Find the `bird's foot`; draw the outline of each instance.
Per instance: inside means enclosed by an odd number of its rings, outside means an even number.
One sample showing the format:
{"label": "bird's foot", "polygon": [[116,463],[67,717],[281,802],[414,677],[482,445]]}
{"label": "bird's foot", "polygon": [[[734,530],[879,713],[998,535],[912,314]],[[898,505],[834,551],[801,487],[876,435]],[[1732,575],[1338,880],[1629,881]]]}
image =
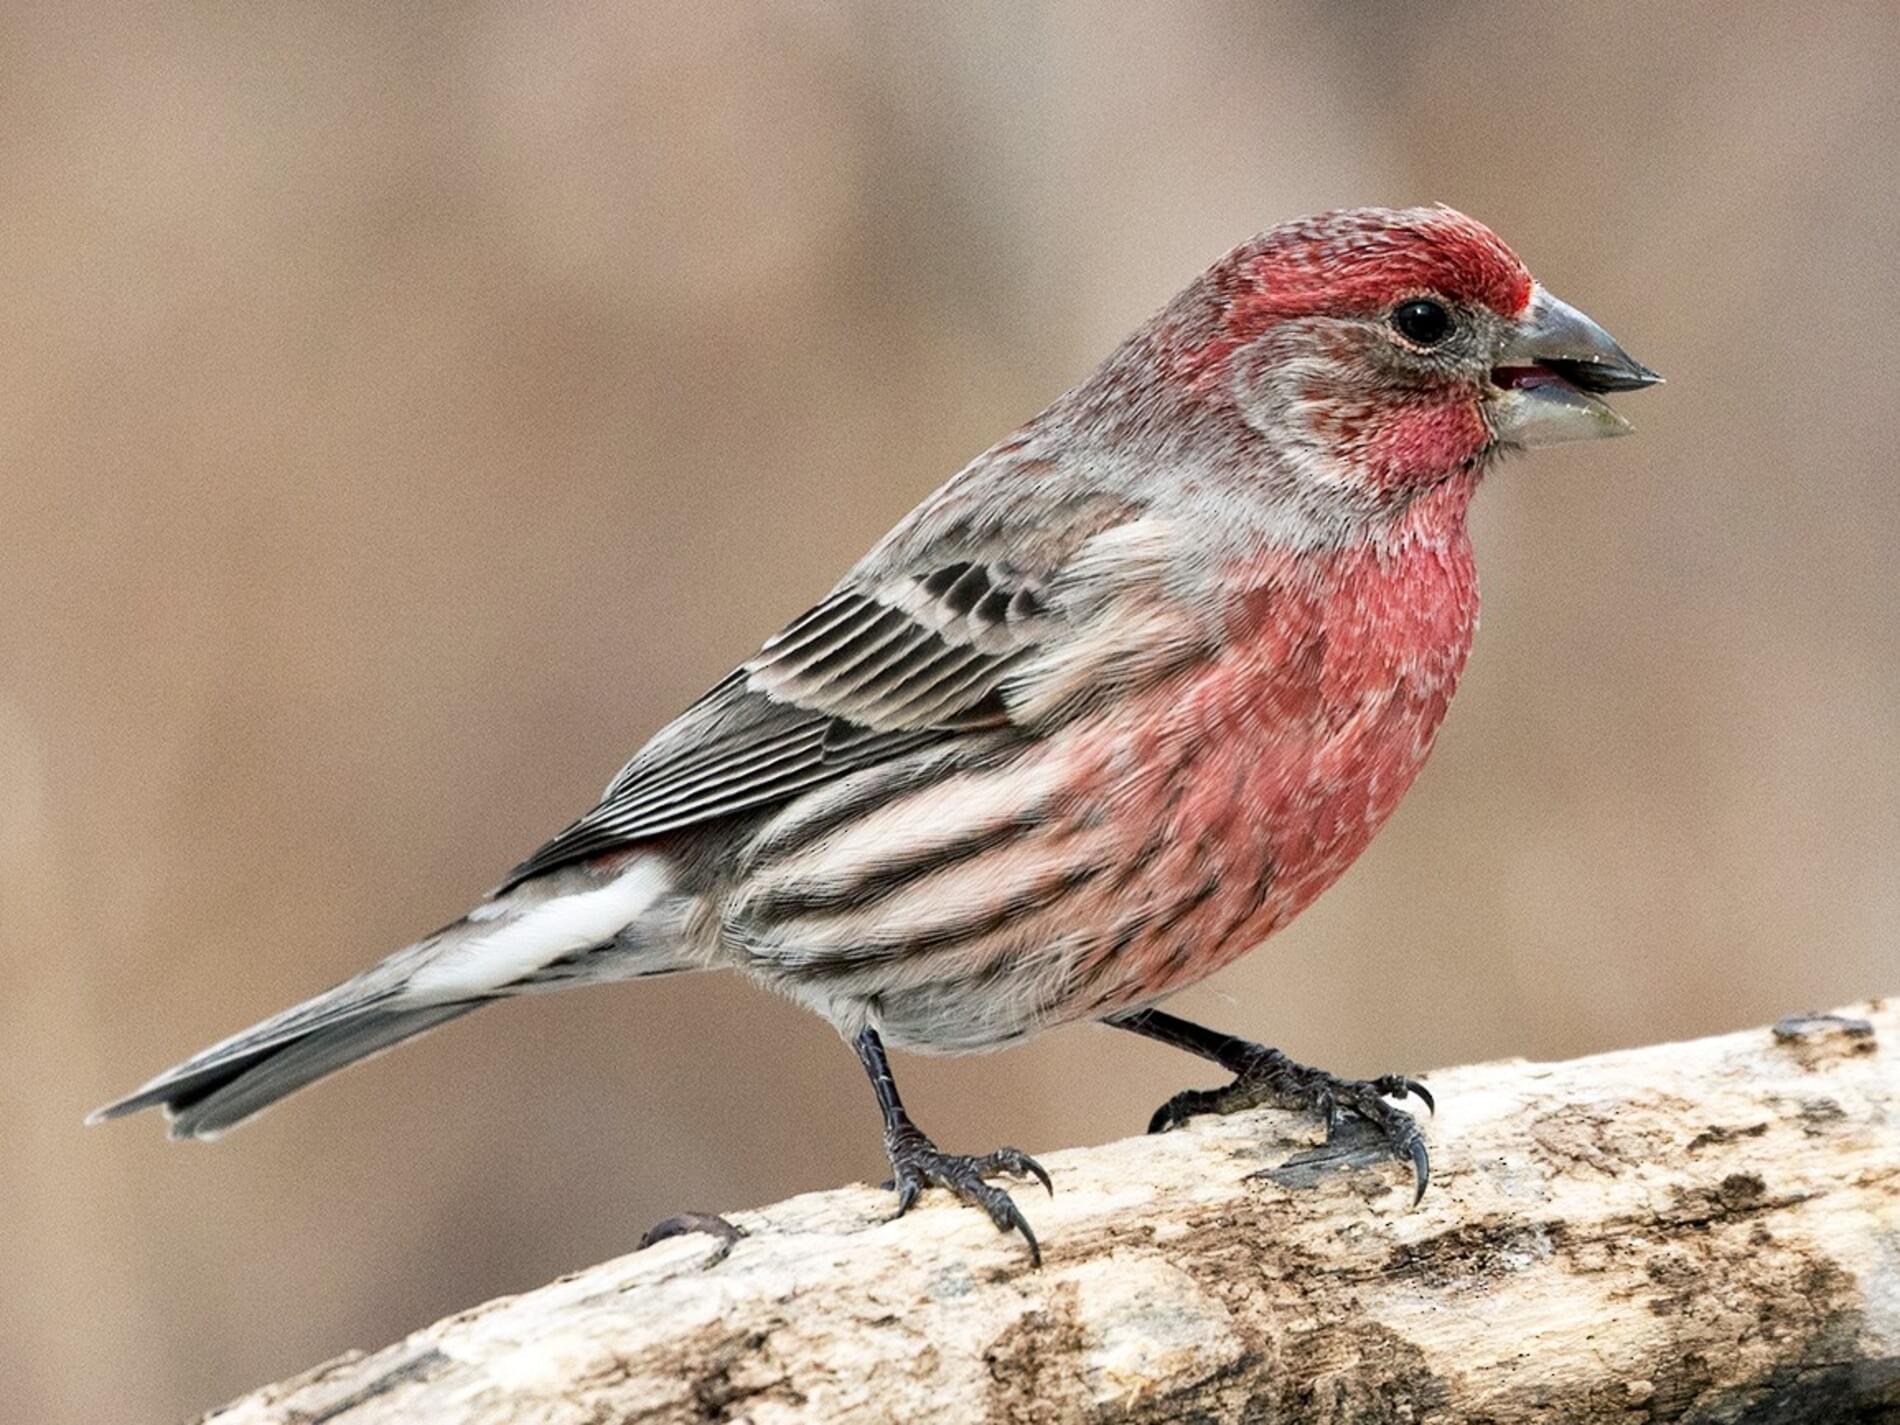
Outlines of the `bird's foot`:
{"label": "bird's foot", "polygon": [[1253,1045],[1232,1083],[1218,1090],[1186,1090],[1170,1098],[1151,1117],[1148,1132],[1165,1132],[1200,1114],[1227,1114],[1259,1106],[1317,1112],[1325,1123],[1329,1142],[1349,1114],[1370,1124],[1379,1133],[1395,1158],[1411,1163],[1415,1181],[1414,1206],[1422,1197],[1431,1177],[1429,1159],[1419,1127],[1412,1115],[1393,1106],[1388,1100],[1416,1097],[1435,1113],[1435,1102],[1423,1083],[1394,1073],[1369,1080],[1345,1080],[1325,1071],[1298,1064],[1279,1050]]}
{"label": "bird's foot", "polygon": [[698,1233],[713,1237],[717,1244],[712,1254],[701,1265],[702,1269],[709,1269],[723,1262],[740,1240],[748,1235],[745,1230],[715,1214],[688,1212],[665,1219],[644,1233],[638,1244],[638,1250],[644,1250],[660,1242],[676,1237]]}
{"label": "bird's foot", "polygon": [[721,1259],[741,1239],[748,1235],[744,1230],[719,1215],[696,1212],[686,1212],[665,1219],[648,1230],[639,1241],[637,1250],[643,1250],[665,1240],[684,1235],[699,1233],[713,1237],[723,1245],[719,1255]]}
{"label": "bird's foot", "polygon": [[925,1186],[944,1187],[965,1202],[983,1210],[1001,1232],[1019,1232],[1029,1247],[1033,1266],[1041,1266],[1040,1246],[1029,1224],[1008,1193],[984,1180],[989,1176],[1002,1175],[1037,1179],[1052,1195],[1053,1187],[1049,1175],[1035,1160],[1018,1149],[1009,1146],[981,1156],[942,1153],[921,1131],[907,1125],[886,1139],[895,1181],[885,1185],[897,1190],[899,1218],[914,1205]]}

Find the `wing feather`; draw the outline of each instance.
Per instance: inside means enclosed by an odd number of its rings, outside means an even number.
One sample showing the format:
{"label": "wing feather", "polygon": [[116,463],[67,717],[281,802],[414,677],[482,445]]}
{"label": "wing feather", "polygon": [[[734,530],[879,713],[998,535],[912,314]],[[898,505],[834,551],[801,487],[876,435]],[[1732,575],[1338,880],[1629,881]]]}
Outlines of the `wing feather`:
{"label": "wing feather", "polygon": [[775,805],[859,769],[1006,720],[999,693],[1003,682],[1058,624],[1027,579],[963,558],[889,581],[876,591],[846,587],[797,619],[647,745],[612,781],[599,804],[517,867],[506,886],[565,864],[732,815]]}

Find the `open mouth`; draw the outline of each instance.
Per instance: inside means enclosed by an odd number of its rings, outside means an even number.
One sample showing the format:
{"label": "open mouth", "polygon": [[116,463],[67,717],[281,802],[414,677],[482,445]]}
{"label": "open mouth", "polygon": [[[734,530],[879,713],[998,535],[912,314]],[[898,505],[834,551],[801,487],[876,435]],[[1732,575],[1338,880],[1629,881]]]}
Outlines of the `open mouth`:
{"label": "open mouth", "polygon": [[1594,394],[1639,390],[1657,383],[1660,378],[1639,363],[1615,364],[1598,361],[1552,357],[1521,365],[1506,365],[1493,368],[1491,375],[1493,384],[1502,390],[1520,390],[1555,384]]}
{"label": "open mouth", "polygon": [[1640,390],[1662,380],[1657,374],[1628,355],[1598,324],[1540,288],[1490,374],[1493,388],[1485,403],[1485,418],[1498,444],[1508,447],[1528,447],[1626,434],[1631,426],[1601,398],[1607,394]]}

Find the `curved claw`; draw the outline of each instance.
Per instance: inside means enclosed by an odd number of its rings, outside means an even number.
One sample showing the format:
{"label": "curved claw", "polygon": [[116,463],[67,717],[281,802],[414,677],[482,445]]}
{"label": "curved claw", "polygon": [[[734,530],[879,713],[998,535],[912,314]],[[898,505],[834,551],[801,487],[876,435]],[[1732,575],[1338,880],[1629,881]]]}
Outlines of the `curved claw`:
{"label": "curved claw", "polygon": [[1217,1103],[1220,1096],[1219,1091],[1197,1090],[1190,1089],[1179,1092],[1162,1104],[1151,1116],[1147,1129],[1149,1134],[1166,1132],[1181,1126],[1198,1113],[1218,1110]]}
{"label": "curved claw", "polygon": [[1422,1200],[1430,1181],[1430,1168],[1429,1157],[1421,1135],[1414,1134],[1409,1141],[1409,1154],[1415,1178],[1415,1194],[1412,1206],[1416,1208]]}
{"label": "curved claw", "polygon": [[658,1243],[678,1236],[700,1233],[717,1238],[723,1245],[719,1255],[721,1259],[747,1233],[719,1215],[696,1212],[686,1212],[666,1219],[649,1229],[640,1239],[637,1250],[643,1250]]}
{"label": "curved claw", "polygon": [[895,1216],[901,1218],[913,1207],[921,1194],[922,1182],[917,1177],[905,1177],[900,1184],[895,1184],[898,1195],[898,1204]]}
{"label": "curved claw", "polygon": [[[1428,1149],[1414,1119],[1402,1110],[1391,1108],[1376,1099],[1352,1106],[1352,1111],[1378,1131],[1394,1155],[1402,1154],[1408,1159],[1414,1175],[1415,1189],[1412,1207],[1417,1208],[1430,1182],[1431,1173]],[[1394,1093],[1374,1083],[1373,1087],[1386,1097],[1399,1097]]]}
{"label": "curved claw", "polygon": [[1021,1234],[1030,1252],[1032,1267],[1039,1269],[1043,1263],[1039,1243],[1027,1220],[1008,1195],[1000,1192],[996,1195],[1001,1201],[990,1206],[990,1216],[1000,1232],[1007,1233],[1013,1230]]}
{"label": "curved claw", "polygon": [[[1354,1106],[1354,1111],[1377,1129],[1395,1154],[1402,1153],[1408,1158],[1414,1174],[1415,1189],[1412,1207],[1417,1208],[1430,1182],[1430,1162],[1423,1136],[1412,1117],[1402,1110],[1392,1108],[1376,1099]],[[1370,1086],[1383,1097],[1402,1098],[1406,1092],[1415,1092],[1431,1107],[1431,1097],[1412,1080],[1394,1077],[1394,1083],[1376,1082]]]}
{"label": "curved claw", "polygon": [[1415,1098],[1425,1105],[1425,1112],[1438,1116],[1438,1100],[1431,1095],[1431,1089],[1402,1073],[1386,1073],[1371,1083],[1381,1098]]}
{"label": "curved claw", "polygon": [[1410,1096],[1420,1099],[1434,1117],[1436,1110],[1435,1099],[1422,1082],[1403,1075],[1389,1074],[1372,1081],[1372,1086],[1381,1096],[1401,1100]]}
{"label": "curved claw", "polygon": [[1281,1052],[1256,1046],[1243,1046],[1247,1053],[1223,1052],[1220,1059],[1237,1073],[1233,1082],[1220,1090],[1185,1090],[1174,1095],[1150,1116],[1149,1133],[1165,1132],[1198,1113],[1227,1113],[1261,1105],[1312,1112],[1320,1118],[1329,1144],[1349,1118],[1362,1120],[1378,1131],[1391,1155],[1410,1160],[1415,1180],[1414,1207],[1420,1202],[1430,1181],[1429,1156],[1413,1116],[1387,1101],[1415,1097],[1435,1116],[1436,1098],[1420,1080],[1393,1073],[1370,1080],[1344,1080],[1326,1072],[1293,1063]]}
{"label": "curved claw", "polygon": [[1003,1148],[988,1155],[978,1166],[979,1174],[986,1175],[991,1172],[1003,1172],[1022,1177],[1031,1177],[1040,1182],[1049,1196],[1053,1196],[1053,1185],[1050,1175],[1037,1161],[1019,1149]]}
{"label": "curved claw", "polygon": [[1017,1148],[1003,1148],[981,1157],[945,1154],[920,1137],[902,1140],[893,1152],[898,1203],[895,1217],[902,1218],[919,1199],[925,1186],[940,1186],[968,1204],[982,1209],[1001,1233],[1019,1232],[1029,1247],[1033,1266],[1041,1266],[1041,1247],[1023,1214],[1006,1191],[983,1180],[989,1174],[1009,1174],[1036,1179],[1053,1195],[1053,1182],[1040,1164]]}

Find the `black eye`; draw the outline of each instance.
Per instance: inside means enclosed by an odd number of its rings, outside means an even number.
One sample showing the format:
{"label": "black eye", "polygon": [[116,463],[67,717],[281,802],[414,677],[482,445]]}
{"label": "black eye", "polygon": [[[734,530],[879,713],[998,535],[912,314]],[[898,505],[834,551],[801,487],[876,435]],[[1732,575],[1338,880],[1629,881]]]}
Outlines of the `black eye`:
{"label": "black eye", "polygon": [[1440,344],[1451,334],[1454,326],[1452,317],[1443,305],[1430,299],[1412,299],[1401,304],[1392,311],[1391,324],[1405,339],[1419,346],[1431,347]]}

